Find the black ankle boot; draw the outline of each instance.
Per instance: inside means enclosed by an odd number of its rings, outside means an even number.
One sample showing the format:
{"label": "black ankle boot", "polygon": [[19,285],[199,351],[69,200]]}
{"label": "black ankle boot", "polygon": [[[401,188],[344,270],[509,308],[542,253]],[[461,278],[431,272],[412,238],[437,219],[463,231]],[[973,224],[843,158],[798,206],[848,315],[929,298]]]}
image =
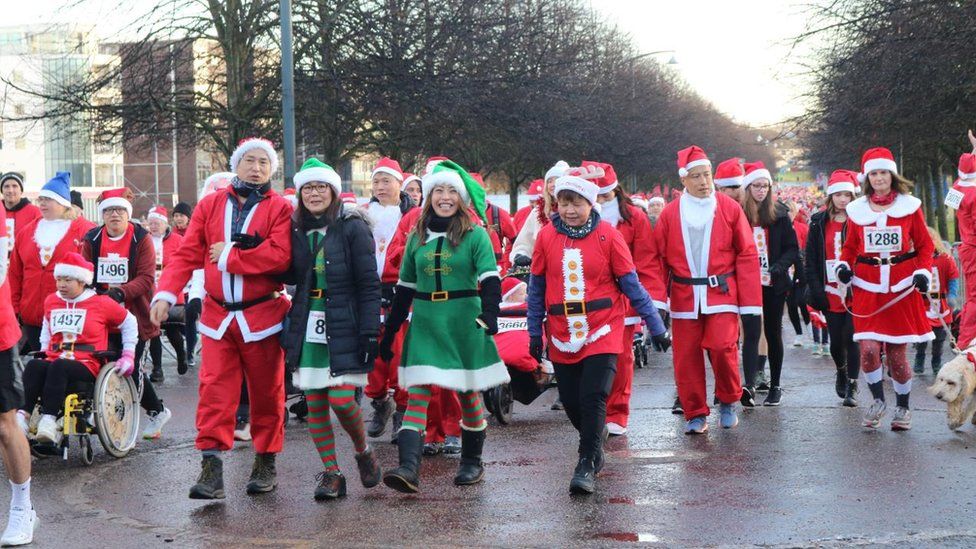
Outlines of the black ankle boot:
{"label": "black ankle boot", "polygon": [[274,490],[276,486],[276,478],[275,453],[256,453],[251,475],[248,483],[246,487],[246,494],[253,495],[270,492]]}
{"label": "black ankle boot", "polygon": [[846,407],[857,407],[857,402],[856,397],[858,390],[857,384],[857,380],[849,380],[846,386],[845,394],[843,404]]}
{"label": "black ankle boot", "polygon": [[597,450],[597,453],[593,460],[594,466],[594,475],[599,474],[603,468],[605,463],[605,445],[609,436],[609,430],[605,425],[601,434],[600,444]]}
{"label": "black ankle boot", "polygon": [[461,436],[462,440],[461,457],[460,463],[457,474],[454,479],[454,484],[459,486],[476,484],[482,481],[484,476],[484,468],[481,459],[484,443],[486,436],[486,428],[479,431],[470,431],[462,428]]}
{"label": "black ankle boot", "polygon": [[588,456],[582,456],[579,461],[570,484],[570,494],[581,494],[585,495],[592,494],[595,490],[595,481],[596,473],[593,459]]}
{"label": "black ankle boot", "polygon": [[835,389],[838,398],[845,398],[848,385],[848,380],[846,366],[839,367],[836,372]]}
{"label": "black ankle boot", "polygon": [[225,496],[224,491],[222,469],[222,459],[216,456],[203,456],[202,461],[201,472],[196,484],[190,490],[189,499],[224,499]]}
{"label": "black ankle boot", "polygon": [[393,489],[404,493],[419,493],[419,471],[424,438],[422,433],[412,429],[402,429],[398,434],[399,467],[385,474],[383,478],[384,484]]}

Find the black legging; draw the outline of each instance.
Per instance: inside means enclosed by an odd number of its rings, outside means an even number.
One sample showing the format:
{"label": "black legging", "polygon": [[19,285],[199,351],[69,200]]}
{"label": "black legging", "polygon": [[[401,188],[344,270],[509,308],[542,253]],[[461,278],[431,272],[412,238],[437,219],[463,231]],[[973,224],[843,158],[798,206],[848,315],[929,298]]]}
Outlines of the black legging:
{"label": "black legging", "polygon": [[770,371],[770,387],[779,387],[784,353],[782,334],[782,318],[784,306],[788,292],[778,294],[770,287],[763,286],[762,290],[763,298],[763,324],[764,332],[767,343],[767,354]]}
{"label": "black legging", "polygon": [[838,369],[846,367],[848,379],[854,380],[858,378],[860,370],[860,355],[859,344],[853,340],[854,329],[852,316],[845,312],[828,312],[825,315],[830,341],[830,354],[835,364]]}
{"label": "black legging", "polygon": [[[946,329],[939,327],[932,328],[935,338],[932,342],[932,355],[931,364],[933,372],[937,372],[941,367],[942,358],[944,343],[947,337]],[[916,355],[915,356],[915,370],[924,370],[925,355],[928,345],[928,341],[923,341],[915,344]]]}
{"label": "black legging", "polygon": [[759,358],[758,353],[761,334],[761,320],[760,315],[741,315],[742,329],[742,358],[744,377],[744,385],[750,387],[754,387],[755,383],[755,377],[759,370]]}
{"label": "black legging", "polygon": [[184,325],[184,331],[187,355],[192,358],[194,354],[198,340],[198,333],[197,324],[200,314],[195,308],[191,307],[185,310]]}
{"label": "black legging", "polygon": [[809,325],[811,321],[809,315],[802,297],[803,291],[802,286],[794,283],[787,295],[787,311],[792,325],[797,336],[803,336],[803,331],[800,319],[802,318],[804,324]]}
{"label": "black legging", "polygon": [[65,359],[58,359],[51,361],[40,359],[34,359],[27,363],[22,376],[24,389],[24,410],[30,415],[37,400],[41,398],[41,413],[56,416],[62,412],[68,385],[71,381],[81,381],[94,382],[95,378],[85,365],[78,361]]}
{"label": "black legging", "polygon": [[20,352],[20,356],[27,356],[30,352],[40,351],[40,339],[41,327],[23,324],[22,327],[22,338],[24,343],[21,347]]}
{"label": "black legging", "polygon": [[[182,326],[175,324],[165,324],[163,331],[176,353],[178,363],[182,364],[186,359],[186,351]],[[160,369],[162,360],[162,348],[161,335],[150,340],[149,345],[150,358],[152,362],[154,369]]]}
{"label": "black legging", "polygon": [[577,363],[565,364],[553,363],[559,396],[569,419],[580,434],[579,452],[582,457],[596,458],[601,442],[602,434],[606,421],[606,403],[616,372],[617,355],[607,354],[590,355]]}

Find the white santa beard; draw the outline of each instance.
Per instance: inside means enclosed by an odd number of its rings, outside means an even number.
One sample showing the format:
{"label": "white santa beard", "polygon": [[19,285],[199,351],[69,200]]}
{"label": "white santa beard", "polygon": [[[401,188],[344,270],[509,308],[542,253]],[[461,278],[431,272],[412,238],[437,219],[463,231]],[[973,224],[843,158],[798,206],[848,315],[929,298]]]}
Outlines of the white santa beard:
{"label": "white santa beard", "polygon": [[378,203],[372,203],[367,211],[370,218],[373,222],[373,231],[374,237],[378,240],[382,239],[388,242],[392,237],[397,227],[402,216],[399,206],[383,206]]}
{"label": "white santa beard", "polygon": [[63,219],[55,220],[50,220],[40,219],[34,234],[34,241],[42,248],[51,248],[57,245],[63,238],[69,229],[71,222]]}
{"label": "white santa beard", "polygon": [[703,227],[714,217],[717,201],[713,193],[705,198],[696,198],[685,192],[680,198],[680,214],[681,222],[691,227],[699,228]]}
{"label": "white santa beard", "polygon": [[615,199],[609,201],[601,204],[600,217],[615,227],[619,224],[620,218],[619,202]]}

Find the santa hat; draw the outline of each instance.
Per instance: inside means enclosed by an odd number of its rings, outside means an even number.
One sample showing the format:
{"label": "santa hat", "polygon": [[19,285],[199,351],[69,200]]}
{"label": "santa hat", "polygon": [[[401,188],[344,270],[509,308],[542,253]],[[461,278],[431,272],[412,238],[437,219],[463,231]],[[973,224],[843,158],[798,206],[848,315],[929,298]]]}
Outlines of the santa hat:
{"label": "santa hat", "polygon": [[602,167],[592,165],[575,168],[571,168],[566,171],[565,175],[558,177],[555,183],[554,194],[558,195],[562,191],[566,190],[578,194],[588,201],[592,205],[596,205],[600,187],[594,182],[603,177],[604,173]]}
{"label": "santa hat", "polygon": [[486,185],[482,175],[478,172],[469,172],[469,175],[483,188],[481,189],[486,189]]}
{"label": "santa hat", "polygon": [[570,167],[566,161],[560,160],[555,163],[546,173],[543,179],[545,183],[550,179],[555,177],[559,177],[565,174]]}
{"label": "santa hat", "polygon": [[388,157],[383,157],[378,162],[371,175],[371,179],[382,173],[390,175],[402,182],[404,178],[404,174],[398,161]]}
{"label": "santa hat", "polygon": [[740,187],[743,185],[744,171],[739,158],[730,158],[718,164],[715,170],[714,177],[714,182],[717,187]]}
{"label": "santa hat", "polygon": [[677,154],[677,158],[678,172],[680,177],[686,177],[690,169],[699,166],[712,166],[704,150],[697,146],[693,145],[681,150]]}
{"label": "santa hat", "polygon": [[278,156],[271,141],[262,138],[253,137],[244,139],[239,142],[237,147],[233,152],[230,159],[230,169],[235,172],[239,163],[245,154],[250,151],[256,149],[264,151],[268,156],[271,166],[271,174],[275,173],[278,168]]}
{"label": "santa hat", "polygon": [[68,277],[82,282],[86,285],[91,285],[94,277],[94,265],[79,254],[75,252],[69,252],[54,266],[54,277]]}
{"label": "santa hat", "polygon": [[297,192],[295,188],[285,188],[282,193],[284,198],[288,200],[291,205],[296,210],[298,206],[298,201]]}
{"label": "santa hat", "polygon": [[132,195],[131,191],[124,187],[104,191],[100,194],[98,205],[98,216],[103,215],[104,211],[109,208],[121,207],[125,209],[131,218],[132,212],[132,206],[129,199]]}
{"label": "santa hat", "polygon": [[890,150],[883,147],[877,147],[867,150],[862,157],[862,170],[857,179],[862,183],[866,180],[867,174],[876,170],[887,170],[897,175],[897,165]]}
{"label": "santa hat", "polygon": [[655,196],[651,198],[650,198],[648,202],[649,205],[652,204],[656,203],[665,204],[665,201],[663,197],[659,196]]}
{"label": "santa hat", "polygon": [[958,164],[958,174],[960,179],[967,180],[976,179],[976,154],[970,153],[965,153],[960,156]]}
{"label": "santa hat", "polygon": [[765,178],[772,184],[772,176],[762,161],[756,161],[758,162],[745,163],[743,167],[745,172],[743,179],[743,186],[748,186],[757,180]]}
{"label": "santa hat", "polygon": [[402,185],[404,188],[412,182],[417,181],[421,185],[421,178],[414,174],[405,172],[403,174],[404,177]]}
{"label": "santa hat", "polygon": [[340,194],[340,199],[343,203],[354,207],[358,205],[358,202],[355,194],[351,192],[345,192]]}
{"label": "santa hat", "polygon": [[71,208],[70,183],[70,172],[57,172],[55,176],[44,185],[38,196],[47,198],[57,202],[66,208]]}
{"label": "santa hat", "polygon": [[839,192],[849,192],[853,194],[857,194],[857,190],[859,186],[856,172],[844,169],[838,169],[831,173],[826,190],[827,196]]}
{"label": "santa hat", "polygon": [[471,204],[487,226],[488,223],[484,213],[486,208],[486,196],[485,191],[470,175],[466,170],[451,160],[443,160],[436,164],[431,172],[422,177],[422,194],[425,200],[429,199],[430,194],[435,187],[441,185],[447,185],[455,188],[465,204]]}
{"label": "santa hat", "polygon": [[437,165],[442,162],[449,159],[444,156],[433,156],[429,157],[425,165],[423,175],[429,175]]}
{"label": "santa hat", "polygon": [[15,172],[7,172],[0,175],[0,185],[8,180],[12,180],[16,182],[20,188],[21,192],[25,191],[24,190],[24,177],[22,174]]}
{"label": "santa hat", "polygon": [[582,166],[589,166],[594,165],[598,166],[604,170],[604,175],[595,181],[600,188],[599,194],[611,194],[618,186],[618,180],[613,167],[610,164],[583,160],[582,162]]}
{"label": "santa hat", "polygon": [[503,301],[521,288],[525,288],[527,284],[518,278],[513,276],[508,276],[503,279],[501,283],[502,297]]}
{"label": "santa hat", "polygon": [[208,177],[205,181],[203,187],[200,192],[199,199],[201,200],[205,197],[219,190],[229,187],[236,176],[233,172],[217,172]]}
{"label": "santa hat", "polygon": [[165,207],[158,205],[151,209],[147,215],[147,219],[157,219],[164,222],[168,222],[168,213]]}
{"label": "santa hat", "polygon": [[528,188],[527,192],[527,196],[530,201],[534,201],[542,198],[544,183],[544,179],[536,179],[531,182]]}
{"label": "santa hat", "polygon": [[325,183],[331,186],[336,197],[340,196],[342,192],[342,184],[341,179],[337,172],[330,166],[322,162],[316,158],[310,158],[304,162],[299,171],[295,174],[293,179],[297,193],[306,184],[313,181]]}

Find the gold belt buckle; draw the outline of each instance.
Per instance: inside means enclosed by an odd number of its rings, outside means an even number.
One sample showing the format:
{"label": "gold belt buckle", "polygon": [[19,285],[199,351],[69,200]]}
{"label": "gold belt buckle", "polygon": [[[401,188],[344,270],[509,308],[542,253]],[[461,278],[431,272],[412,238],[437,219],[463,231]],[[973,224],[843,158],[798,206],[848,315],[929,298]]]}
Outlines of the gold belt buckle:
{"label": "gold belt buckle", "polygon": [[434,292],[431,292],[431,302],[439,302],[448,300],[449,295],[448,291],[438,291]]}
{"label": "gold belt buckle", "polygon": [[578,300],[576,301],[563,301],[564,313],[566,316],[573,315],[583,315],[587,314],[585,301]]}
{"label": "gold belt buckle", "polygon": [[310,297],[314,299],[319,299],[323,297],[324,293],[323,289],[317,288],[309,291]]}

